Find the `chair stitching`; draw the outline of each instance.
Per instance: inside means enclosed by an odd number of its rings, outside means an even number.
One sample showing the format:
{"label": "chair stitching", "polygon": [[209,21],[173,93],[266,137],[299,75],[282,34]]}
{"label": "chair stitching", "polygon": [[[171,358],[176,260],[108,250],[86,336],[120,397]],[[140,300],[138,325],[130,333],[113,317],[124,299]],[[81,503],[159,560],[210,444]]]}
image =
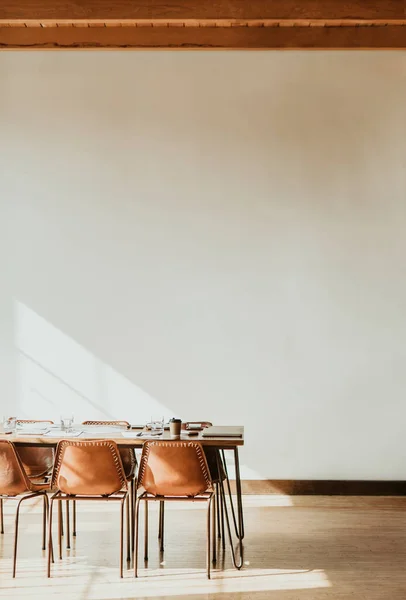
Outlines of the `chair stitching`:
{"label": "chair stitching", "polygon": [[111,426],[118,425],[124,425],[128,427],[130,426],[130,423],[126,421],[119,421],[115,420],[117,421],[85,421],[81,424],[86,425],[113,425]]}
{"label": "chair stitching", "polygon": [[155,441],[150,442],[145,442],[140,467],[139,485],[143,485],[143,480],[150,451],[151,446],[170,447],[180,447],[184,448],[189,447],[194,448],[207,486],[211,490],[212,484],[206,461],[201,444],[194,442],[175,442]]}
{"label": "chair stitching", "polygon": [[96,442],[80,441],[66,441],[58,442],[57,455],[57,460],[55,464],[52,480],[52,485],[55,486],[60,470],[64,453],[67,447],[73,446],[80,447],[100,447],[105,446],[110,448],[112,455],[114,464],[121,483],[121,487],[126,486],[127,482],[124,474],[120,456],[117,450],[117,446],[108,440],[94,441]]}

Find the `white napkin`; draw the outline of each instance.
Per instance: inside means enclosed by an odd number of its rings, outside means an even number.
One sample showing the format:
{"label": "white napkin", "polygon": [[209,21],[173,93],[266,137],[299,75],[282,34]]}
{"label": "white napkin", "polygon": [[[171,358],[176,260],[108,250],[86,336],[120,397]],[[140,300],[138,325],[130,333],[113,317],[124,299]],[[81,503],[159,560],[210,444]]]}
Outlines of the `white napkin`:
{"label": "white napkin", "polygon": [[83,426],[82,431],[86,434],[118,434],[123,431],[123,428],[111,426]]}
{"label": "white napkin", "polygon": [[27,435],[33,435],[40,436],[45,435],[51,430],[49,429],[35,429],[31,430],[25,428],[21,430],[19,428],[16,433],[18,435],[26,436]]}
{"label": "white napkin", "polygon": [[64,431],[55,429],[54,429],[52,430],[51,430],[45,434],[48,437],[59,437],[63,438],[78,437],[82,434],[82,430],[77,430],[69,432]]}
{"label": "white napkin", "polygon": [[21,423],[17,424],[17,431],[22,433],[23,434],[30,432],[44,433],[44,432],[49,430],[50,428],[50,424],[48,423]]}

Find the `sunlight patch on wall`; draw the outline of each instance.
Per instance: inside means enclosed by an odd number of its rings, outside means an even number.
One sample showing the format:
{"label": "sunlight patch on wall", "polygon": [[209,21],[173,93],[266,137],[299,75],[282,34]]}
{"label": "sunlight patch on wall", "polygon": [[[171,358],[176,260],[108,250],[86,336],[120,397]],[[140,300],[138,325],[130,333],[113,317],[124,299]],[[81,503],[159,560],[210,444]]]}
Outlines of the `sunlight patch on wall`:
{"label": "sunlight patch on wall", "polygon": [[[85,420],[127,420],[132,424],[143,425],[152,418],[179,416],[173,408],[166,406],[135,383],[104,362],[69,336],[50,323],[25,304],[16,300],[14,304],[15,338],[15,345],[17,368],[17,401],[15,412],[19,418],[50,419],[58,423],[62,413],[68,411],[72,413],[76,422],[80,423]],[[241,478],[246,479],[263,479],[263,475],[241,463]],[[226,452],[226,459],[230,472],[230,477],[235,478],[233,452]],[[207,418],[207,415],[197,415],[197,418]],[[136,379],[136,365],[134,365],[134,379]]]}
{"label": "sunlight patch on wall", "polygon": [[69,408],[78,422],[87,419],[125,419],[134,424],[143,424],[152,417],[172,417],[174,412],[115,370],[21,302],[15,301],[15,342],[18,366],[18,385],[19,389],[17,411],[19,417],[48,418],[58,421],[61,413]]}

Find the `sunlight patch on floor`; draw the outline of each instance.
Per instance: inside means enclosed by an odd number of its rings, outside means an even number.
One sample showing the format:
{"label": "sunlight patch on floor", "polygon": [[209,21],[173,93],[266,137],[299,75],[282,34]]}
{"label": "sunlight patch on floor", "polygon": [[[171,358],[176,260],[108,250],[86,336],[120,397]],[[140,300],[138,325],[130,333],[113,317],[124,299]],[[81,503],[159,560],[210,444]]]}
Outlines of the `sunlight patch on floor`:
{"label": "sunlight patch on floor", "polygon": [[2,561],[0,590],[3,595],[17,600],[29,598],[46,598],[59,595],[65,600],[75,600],[80,597],[89,600],[107,600],[130,599],[141,596],[147,598],[166,596],[182,596],[187,597],[198,594],[232,593],[266,591],[315,589],[331,587],[328,578],[323,570],[245,569],[239,572],[232,569],[213,573],[210,581],[206,579],[205,570],[169,569],[158,569],[140,570],[140,577],[135,581],[132,570],[126,571],[123,580],[118,579],[117,568],[96,568],[83,557],[76,557],[72,562],[68,559],[55,567],[53,578],[46,580],[44,561],[21,560],[19,564],[20,572],[16,580],[11,579],[11,560]]}
{"label": "sunlight patch on floor", "polygon": [[[245,509],[267,507],[293,507],[295,504],[290,496],[279,494],[273,494],[269,495],[247,495],[243,496],[243,505]],[[106,515],[106,513],[110,513],[117,514],[117,507],[111,504],[102,502],[89,504],[88,502],[78,502],[81,513],[86,513]],[[181,508],[182,511],[189,510],[206,510],[199,502],[181,503],[166,503],[166,510],[175,511]],[[42,509],[42,500],[35,500],[25,504],[23,508],[22,515],[32,513],[41,513]],[[16,506],[15,500],[11,499],[4,500],[4,512],[5,516],[14,519]],[[158,511],[159,506],[152,503],[149,508],[150,513]],[[233,496],[235,504],[236,499]]]}

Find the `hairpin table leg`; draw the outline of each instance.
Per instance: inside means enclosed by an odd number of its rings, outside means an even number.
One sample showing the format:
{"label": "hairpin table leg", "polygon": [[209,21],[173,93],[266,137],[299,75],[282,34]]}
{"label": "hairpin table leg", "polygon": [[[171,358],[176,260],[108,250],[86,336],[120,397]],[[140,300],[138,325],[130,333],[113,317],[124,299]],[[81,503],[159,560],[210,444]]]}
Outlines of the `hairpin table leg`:
{"label": "hairpin table leg", "polygon": [[[225,523],[229,541],[233,564],[236,569],[241,569],[243,565],[243,544],[242,537],[238,537],[238,544],[239,556],[237,561],[237,554],[233,544],[233,542],[230,521],[229,517],[227,504],[226,495],[224,488],[224,482],[220,478],[220,496],[224,507],[225,519]],[[242,518],[242,503],[238,501],[238,515],[240,528],[241,528]],[[219,453],[217,458],[219,469],[220,467],[220,456]],[[232,507],[232,500],[230,495],[230,502]],[[241,494],[241,488],[239,485],[239,491]],[[238,476],[239,474],[239,468],[238,470]]]}
{"label": "hairpin table leg", "polygon": [[221,450],[223,466],[226,477],[227,489],[229,497],[233,521],[236,534],[239,539],[244,539],[244,522],[243,517],[242,496],[239,463],[238,447],[233,448],[234,455],[236,479],[236,488],[237,510],[237,519],[232,497],[230,484],[224,451],[225,450]]}

